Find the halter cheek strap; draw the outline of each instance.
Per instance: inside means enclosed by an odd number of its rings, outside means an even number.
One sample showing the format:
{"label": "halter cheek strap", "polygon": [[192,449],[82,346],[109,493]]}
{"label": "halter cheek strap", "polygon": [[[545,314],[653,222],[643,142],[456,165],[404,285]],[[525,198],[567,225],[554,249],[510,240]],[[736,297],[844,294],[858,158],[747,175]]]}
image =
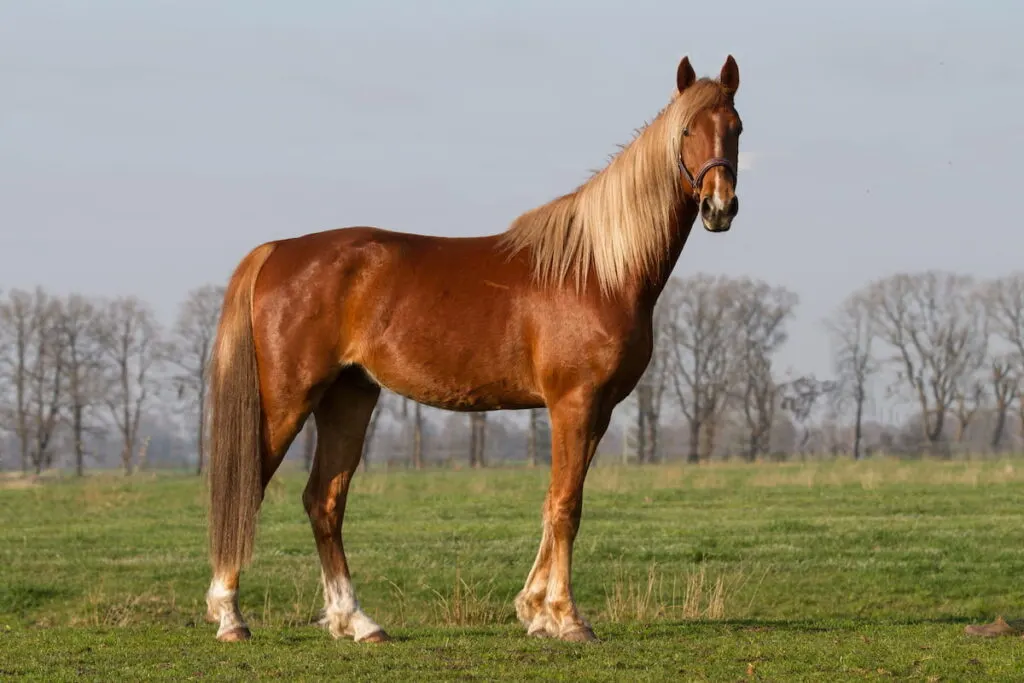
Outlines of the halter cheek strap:
{"label": "halter cheek strap", "polygon": [[730,161],[721,157],[714,157],[705,162],[700,168],[694,177],[690,173],[680,157],[678,164],[680,170],[687,180],[691,188],[692,193],[695,197],[699,196],[700,189],[704,178],[709,171],[716,167],[723,167],[727,169],[732,178],[734,185],[737,183],[737,175],[736,170]]}

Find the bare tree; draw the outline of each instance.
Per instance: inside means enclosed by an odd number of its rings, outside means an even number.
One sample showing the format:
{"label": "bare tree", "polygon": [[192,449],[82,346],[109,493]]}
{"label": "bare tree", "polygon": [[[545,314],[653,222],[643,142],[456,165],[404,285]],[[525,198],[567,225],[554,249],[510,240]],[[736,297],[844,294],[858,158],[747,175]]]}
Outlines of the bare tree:
{"label": "bare tree", "polygon": [[22,469],[25,473],[31,468],[37,473],[52,465],[54,454],[52,450],[53,441],[60,421],[64,383],[65,344],[59,329],[60,303],[38,286],[34,291],[12,290],[0,305],[0,348],[4,352],[0,359],[0,377],[13,388],[13,404],[2,415],[7,428],[15,434],[19,442]]}
{"label": "bare tree", "polygon": [[837,376],[836,397],[839,407],[849,400],[854,405],[853,456],[855,460],[861,458],[862,427],[869,380],[879,369],[872,352],[872,344],[877,335],[875,327],[876,316],[872,308],[872,299],[864,292],[856,292],[845,300],[833,317],[825,322],[832,338],[833,366]]}
{"label": "bare tree", "polygon": [[377,432],[380,416],[385,408],[379,400],[372,413],[364,436],[363,448],[361,458],[361,465],[364,470],[369,470],[372,451],[372,446],[373,440]]}
{"label": "bare tree", "polygon": [[127,475],[134,471],[140,419],[153,391],[153,370],[164,352],[160,345],[159,328],[150,308],[137,298],[130,296],[116,299],[107,306],[104,314],[101,337],[108,370],[105,386],[106,404],[122,438],[122,465]]}
{"label": "bare tree", "polygon": [[970,424],[983,406],[986,399],[988,383],[977,374],[973,373],[962,378],[958,384],[952,412],[957,421],[955,440],[957,444],[963,444]]}
{"label": "bare tree", "polygon": [[679,406],[688,423],[689,435],[688,462],[695,463],[701,459],[701,434],[705,435],[704,458],[710,457],[714,444],[715,427],[719,416],[725,408],[729,382],[731,342],[739,321],[735,311],[737,284],[724,277],[699,274],[681,281],[663,294],[666,310],[665,321],[671,364],[671,378]]}
{"label": "bare tree", "polygon": [[[7,394],[6,389],[11,386],[8,365],[11,357],[12,341],[9,327],[5,316],[6,302],[0,300],[0,436],[3,436],[4,432],[13,432],[13,427],[16,422],[13,418],[14,412],[9,402],[10,398]],[[4,448],[4,440],[0,438],[0,469],[4,468],[5,455]]]}
{"label": "bare tree", "polygon": [[636,404],[636,435],[636,459],[638,464],[656,461],[659,457],[659,438],[665,394],[670,385],[673,366],[672,302],[674,293],[679,287],[679,281],[673,277],[668,283],[654,310],[651,329],[652,339],[652,350],[651,357],[645,370],[631,394]]}
{"label": "bare tree", "polygon": [[538,464],[538,409],[531,409],[529,412],[529,428],[528,435],[527,458],[528,463],[531,468],[536,467]]}
{"label": "bare tree", "polygon": [[967,295],[967,309],[973,311],[973,320],[980,320],[980,324],[973,332],[974,342],[977,346],[976,357],[964,370],[956,382],[954,406],[952,412],[957,421],[955,440],[957,444],[963,446],[966,438],[968,429],[975,416],[981,411],[987,401],[990,384],[990,368],[986,368],[986,362],[989,358],[990,335],[986,296],[983,288],[972,285]]}
{"label": "bare tree", "polygon": [[82,296],[74,294],[65,299],[59,324],[64,341],[66,356],[66,403],[73,444],[76,473],[79,477],[84,474],[85,450],[85,437],[93,429],[92,412],[101,400],[101,382],[103,374],[101,338],[101,321],[100,312],[94,304]]}
{"label": "bare tree", "polygon": [[33,331],[31,361],[28,367],[29,373],[29,424],[32,443],[29,453],[30,461],[37,474],[50,467],[53,461],[52,443],[60,420],[64,387],[65,341],[59,327],[61,312],[59,303],[37,287],[32,305]]}
{"label": "bare tree", "polygon": [[[401,401],[401,415],[404,423],[409,432],[410,439],[411,461],[413,468],[418,469],[422,469],[423,465],[423,418],[421,408],[421,404],[402,396]],[[413,406],[411,421],[408,407],[411,402]]]}
{"label": "bare tree", "polygon": [[748,347],[742,353],[743,369],[739,374],[743,377],[737,381],[739,403],[747,430],[747,443],[744,453],[746,459],[751,462],[769,450],[771,430],[774,420],[778,387],[773,377],[770,358],[754,348]]}
{"label": "bare tree", "polygon": [[207,372],[215,338],[225,291],[223,286],[208,284],[192,290],[181,306],[169,349],[169,358],[179,370],[175,377],[180,389],[179,395],[188,395],[194,402],[196,417],[195,425],[197,457],[196,474],[202,474],[205,461],[205,440],[206,404],[208,377]]}
{"label": "bare tree", "polygon": [[13,401],[5,416],[8,429],[16,435],[19,443],[21,468],[24,473],[28,472],[30,462],[29,391],[29,372],[30,356],[34,335],[33,296],[24,290],[11,290],[0,307],[0,328],[5,339],[2,377],[13,389]]}
{"label": "bare tree", "polygon": [[1017,362],[1024,362],[1024,271],[1018,271],[1003,277],[987,281],[980,287],[979,295],[985,309],[985,313],[990,325],[990,332],[1006,343],[1018,354],[1016,358]]}
{"label": "bare tree", "polygon": [[772,356],[786,340],[785,322],[791,317],[799,300],[797,295],[786,288],[744,278],[737,282],[735,306],[732,311],[736,325],[733,340],[736,356],[739,360],[735,374],[736,397],[747,428],[746,460],[751,461],[767,451],[778,399],[778,387],[772,371]]}
{"label": "bare tree", "polygon": [[987,346],[984,314],[973,295],[974,281],[969,276],[937,271],[928,271],[914,274],[898,274],[876,281],[868,287],[880,337],[895,353],[894,362],[899,369],[898,382],[917,401],[921,414],[923,437],[933,452],[942,438],[946,416],[963,390],[964,383],[984,362]]}
{"label": "bare tree", "polygon": [[308,416],[299,433],[301,440],[303,463],[306,472],[311,472],[316,448],[316,430],[314,416]]}
{"label": "bare tree", "polygon": [[487,412],[473,412],[469,414],[469,419],[471,431],[470,438],[470,446],[469,459],[471,467],[481,468],[486,466],[485,457],[487,418]]}
{"label": "bare tree", "polygon": [[1021,437],[1024,441],[1024,401],[1020,400],[1020,389],[1017,379],[1024,378],[1024,271],[1016,271],[1005,276],[987,281],[981,288],[981,295],[990,331],[1001,345],[1008,347],[1009,353],[998,354],[992,364],[992,380],[996,403],[996,424],[991,443],[993,449],[997,448],[1001,440],[1005,426],[1005,415],[1013,401],[1017,400],[1020,413]]}
{"label": "bare tree", "polygon": [[[653,452],[656,446],[657,435],[657,419],[654,414],[656,412],[654,394],[654,388],[650,380],[651,376],[645,373],[640,380],[632,393],[636,403],[636,463],[641,464],[654,460]],[[648,370],[653,370],[649,365]]]}
{"label": "bare tree", "polygon": [[837,389],[837,382],[830,380],[818,380],[812,375],[798,377],[780,386],[779,391],[782,397],[779,406],[783,410],[790,414],[795,424],[800,426],[801,432],[800,440],[797,444],[797,451],[803,456],[806,452],[806,448],[811,436],[810,420],[816,407],[823,399],[827,400]]}
{"label": "bare tree", "polygon": [[1020,379],[1014,368],[1019,364],[1013,359],[1011,353],[1003,356],[993,358],[990,362],[991,382],[995,404],[995,421],[990,442],[990,448],[994,451],[998,451],[1004,434],[1007,414],[1012,404],[1019,399]]}
{"label": "bare tree", "polygon": [[[381,417],[396,414],[395,402],[399,399],[398,395],[386,389],[382,388],[376,405],[370,419],[365,435],[361,462],[364,470],[369,469],[373,454],[375,441],[381,422]],[[402,399],[404,405],[405,399]]]}
{"label": "bare tree", "polygon": [[530,467],[535,467],[544,459],[548,459],[550,452],[550,427],[545,409],[530,409],[529,414],[529,427],[527,445],[527,460]]}

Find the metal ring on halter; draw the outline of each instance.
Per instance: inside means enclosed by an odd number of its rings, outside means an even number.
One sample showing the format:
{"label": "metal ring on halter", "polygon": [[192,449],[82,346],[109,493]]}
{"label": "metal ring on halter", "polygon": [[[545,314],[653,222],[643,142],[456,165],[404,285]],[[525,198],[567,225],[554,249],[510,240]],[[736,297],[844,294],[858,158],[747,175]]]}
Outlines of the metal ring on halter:
{"label": "metal ring on halter", "polygon": [[699,196],[700,188],[703,180],[706,175],[712,168],[719,167],[723,167],[727,169],[732,177],[734,185],[738,182],[737,174],[735,169],[730,161],[721,157],[714,157],[704,163],[695,176],[691,175],[680,157],[678,164],[681,171],[686,178],[691,187],[692,193],[695,198]]}

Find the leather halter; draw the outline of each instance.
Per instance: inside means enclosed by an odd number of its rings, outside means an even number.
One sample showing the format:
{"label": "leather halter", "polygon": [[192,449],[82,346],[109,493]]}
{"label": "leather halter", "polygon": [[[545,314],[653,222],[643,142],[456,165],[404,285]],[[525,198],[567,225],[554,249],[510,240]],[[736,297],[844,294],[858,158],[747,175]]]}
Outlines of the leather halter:
{"label": "leather halter", "polygon": [[732,177],[734,187],[737,182],[737,174],[736,170],[730,161],[721,157],[714,157],[705,162],[700,168],[695,176],[691,174],[680,157],[678,161],[678,166],[690,185],[692,193],[695,199],[699,198],[700,188],[704,178],[709,171],[716,167],[722,167],[726,168]]}

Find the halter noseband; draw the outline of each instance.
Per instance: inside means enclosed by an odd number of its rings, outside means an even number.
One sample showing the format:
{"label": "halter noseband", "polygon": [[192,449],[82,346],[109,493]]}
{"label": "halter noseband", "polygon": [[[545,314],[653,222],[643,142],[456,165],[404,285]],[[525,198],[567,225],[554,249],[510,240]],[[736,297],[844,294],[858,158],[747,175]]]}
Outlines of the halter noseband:
{"label": "halter noseband", "polygon": [[721,157],[714,157],[705,162],[700,168],[695,176],[691,175],[680,157],[678,161],[678,166],[690,185],[692,193],[695,198],[699,197],[700,188],[703,180],[707,173],[712,169],[716,167],[722,167],[726,168],[732,177],[734,185],[737,183],[737,175],[736,170],[730,161]]}

